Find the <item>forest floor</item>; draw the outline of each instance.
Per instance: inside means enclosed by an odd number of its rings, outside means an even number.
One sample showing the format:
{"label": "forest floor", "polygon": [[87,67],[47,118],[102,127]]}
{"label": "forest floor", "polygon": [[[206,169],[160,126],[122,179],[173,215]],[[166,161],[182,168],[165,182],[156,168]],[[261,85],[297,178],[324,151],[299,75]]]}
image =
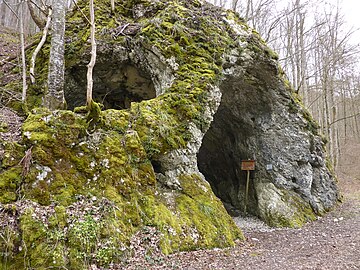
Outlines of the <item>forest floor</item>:
{"label": "forest floor", "polygon": [[[137,256],[126,262],[126,266],[113,266],[112,269],[207,269],[251,269],[274,270],[279,269],[283,270],[290,269],[360,269],[360,143],[350,142],[345,146],[337,171],[339,182],[343,195],[343,203],[339,205],[332,211],[314,222],[309,223],[300,229],[272,229],[255,220],[247,219],[235,221],[241,226],[247,241],[237,243],[236,247],[225,249],[203,250],[177,253],[169,256],[162,255],[159,251],[149,255],[145,248],[136,250]],[[7,62],[9,55],[13,55],[16,49],[10,41],[13,37],[11,33],[0,29],[0,87],[13,79],[6,74],[11,63]],[[22,119],[0,102],[0,122],[8,131],[0,133],[2,140],[18,140],[20,135],[20,128]]]}
{"label": "forest floor", "polygon": [[20,61],[17,56],[19,55],[18,37],[11,29],[0,27],[0,86],[2,86],[21,76],[18,74],[11,73],[8,71],[16,65],[12,60],[17,59]]}

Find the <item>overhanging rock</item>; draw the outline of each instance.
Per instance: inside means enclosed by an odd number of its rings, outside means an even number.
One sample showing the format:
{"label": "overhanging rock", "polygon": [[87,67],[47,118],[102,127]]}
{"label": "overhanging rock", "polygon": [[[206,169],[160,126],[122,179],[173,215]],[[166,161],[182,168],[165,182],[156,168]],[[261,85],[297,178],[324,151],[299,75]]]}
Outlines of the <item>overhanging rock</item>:
{"label": "overhanging rock", "polygon": [[[257,33],[247,27],[234,16],[215,10],[206,4],[194,1],[204,13],[217,12],[215,27],[226,28],[234,47],[223,51],[221,58],[221,68],[214,81],[205,83],[208,72],[212,72],[207,59],[196,52],[196,45],[201,52],[203,44],[191,43],[186,32],[193,31],[192,36],[212,24],[200,26],[196,18],[191,24],[192,30],[183,26],[179,26],[179,22],[184,23],[179,10],[168,20],[162,18],[154,22],[153,34],[160,39],[166,34],[170,34],[170,40],[160,44],[155,43],[161,41],[154,37],[155,44],[150,46],[136,40],[127,38],[126,46],[122,43],[109,46],[106,42],[100,45],[98,63],[95,69],[95,98],[100,102],[105,102],[108,108],[129,108],[131,102],[169,95],[176,96],[180,99],[195,98],[199,99],[198,105],[203,106],[198,114],[178,119],[186,128],[192,139],[188,141],[186,148],[181,147],[153,156],[151,160],[159,182],[169,187],[181,189],[178,178],[182,174],[199,174],[198,167],[212,187],[215,193],[224,203],[230,212],[241,214],[244,207],[245,174],[240,169],[241,159],[255,158],[257,165],[252,177],[250,188],[249,212],[259,217],[274,226],[298,226],[331,208],[338,198],[338,192],[335,181],[325,164],[325,156],[321,139],[317,133],[317,125],[303,107],[290,86],[276,60],[277,56],[263,42]],[[73,93],[80,93],[84,87],[79,87],[80,78],[85,78],[85,68],[81,74],[76,71],[81,69],[81,61],[67,69],[67,99],[84,102]],[[154,6],[138,4],[133,7],[142,14],[151,13]],[[193,65],[190,69],[200,77],[187,77],[185,73],[190,72],[184,61],[184,56]],[[201,93],[194,93],[198,86],[195,82],[200,79],[205,81],[198,89]],[[195,56],[186,56],[188,49],[195,49]],[[160,115],[166,116],[169,112],[159,111]]]}
{"label": "overhanging rock", "polygon": [[256,170],[251,175],[248,209],[249,213],[258,216],[272,226],[298,226],[331,208],[338,199],[338,191],[335,180],[326,165],[323,143],[317,133],[317,126],[306,111],[302,108],[294,93],[282,78],[281,71],[275,61],[269,60],[265,49],[265,54],[255,53],[243,47],[225,56],[226,61],[224,65],[223,78],[219,85],[222,93],[222,98],[220,106],[209,129],[205,135],[198,156],[198,163],[200,170],[211,184],[216,195],[222,199],[229,212],[235,215],[243,214],[245,199],[246,172],[240,170],[241,160],[256,159]]}
{"label": "overhanging rock", "polygon": [[[98,58],[94,71],[94,99],[106,105],[97,122],[88,127],[85,116],[69,111],[50,111],[36,108],[23,125],[23,140],[18,144],[6,144],[5,151],[1,158],[0,185],[1,220],[14,221],[0,225],[13,236],[10,241],[15,250],[6,253],[5,263],[18,270],[26,259],[28,267],[62,267],[80,269],[84,267],[84,263],[102,265],[122,261],[133,252],[129,244],[136,233],[149,226],[157,228],[160,247],[164,253],[186,250],[230,246],[243,237],[221,203],[219,197],[231,213],[243,214],[245,177],[239,166],[242,159],[256,158],[256,169],[251,176],[248,212],[275,226],[300,226],[333,206],[338,198],[337,186],[326,165],[322,142],[316,131],[317,126],[302,106],[286,80],[276,60],[276,56],[264,43],[255,31],[251,29],[233,12],[220,9],[201,1],[180,0],[176,2],[137,0],[116,7],[115,14],[111,12],[108,1],[96,2]],[[77,8],[69,15],[67,27],[66,62],[66,99],[71,109],[84,103],[85,69],[89,53],[87,22]],[[31,162],[24,172],[19,165],[25,151],[31,149]],[[0,246],[4,251],[8,245],[0,239]]]}

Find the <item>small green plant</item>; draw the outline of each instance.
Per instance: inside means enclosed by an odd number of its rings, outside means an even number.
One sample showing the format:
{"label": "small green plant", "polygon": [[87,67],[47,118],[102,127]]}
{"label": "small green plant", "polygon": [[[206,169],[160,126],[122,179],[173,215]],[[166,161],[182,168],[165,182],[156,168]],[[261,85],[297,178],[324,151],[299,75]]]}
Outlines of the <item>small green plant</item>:
{"label": "small green plant", "polygon": [[0,123],[0,132],[6,132],[8,130],[8,126],[7,123]]}
{"label": "small green plant", "polygon": [[15,233],[8,227],[7,227],[1,231],[0,234],[0,245],[2,252],[0,252],[0,258],[4,261],[4,265],[7,265],[8,260],[13,254],[14,244],[15,246],[14,239],[16,237]]}
{"label": "small green plant", "polygon": [[93,259],[93,254],[95,254],[97,249],[97,245],[99,241],[101,227],[101,223],[97,222],[91,215],[87,215],[84,220],[78,221],[74,223],[71,229],[70,234],[69,240],[71,243],[71,245],[75,247],[77,252],[74,254],[77,261],[82,261],[83,265],[88,266],[90,265]]}

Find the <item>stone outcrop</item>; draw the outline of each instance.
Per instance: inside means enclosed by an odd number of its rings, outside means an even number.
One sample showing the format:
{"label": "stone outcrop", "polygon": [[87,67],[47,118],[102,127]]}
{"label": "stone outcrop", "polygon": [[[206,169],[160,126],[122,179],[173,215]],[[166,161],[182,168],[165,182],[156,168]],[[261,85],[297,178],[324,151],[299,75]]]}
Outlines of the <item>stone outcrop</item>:
{"label": "stone outcrop", "polygon": [[[98,58],[94,71],[94,99],[104,105],[104,109],[89,126],[89,119],[75,108],[85,103],[86,66],[89,56],[88,31],[86,21],[77,9],[69,15],[67,27],[65,95],[70,111],[50,111],[36,107],[29,115],[22,128],[23,140],[17,143],[2,143],[0,178],[0,225],[3,232],[7,232],[7,241],[0,239],[2,258],[1,264],[10,269],[19,269],[26,263],[26,267],[63,267],[78,269],[94,264],[102,266],[122,261],[132,253],[130,242],[136,233],[150,226],[158,231],[159,245],[164,253],[193,249],[232,246],[237,239],[243,239],[242,234],[225,210],[223,202],[230,213],[242,215],[244,207],[245,173],[240,170],[241,159],[256,159],[256,169],[251,175],[248,213],[259,217],[274,226],[299,226],[330,209],[339,198],[336,183],[327,166],[322,141],[317,132],[317,126],[289,85],[278,63],[276,54],[267,47],[255,31],[249,28],[235,13],[217,8],[198,0],[164,1],[133,0],[117,6],[113,15],[107,2],[97,1]],[[44,92],[39,79],[39,85],[30,90],[29,106],[38,104]],[[45,68],[40,76],[46,79]]]}
{"label": "stone outcrop", "polygon": [[228,60],[224,67],[224,76],[219,86],[222,93],[222,98],[220,106],[209,129],[205,135],[198,157],[199,168],[214,189],[215,194],[223,200],[230,211],[239,214],[244,207],[245,195],[246,172],[240,170],[241,160],[256,159],[256,170],[251,174],[250,197],[248,211],[253,215],[258,216],[269,224],[275,226],[301,226],[305,221],[314,219],[316,214],[321,214],[331,208],[338,197],[336,182],[326,165],[323,143],[317,133],[317,125],[302,107],[296,96],[284,81],[278,79],[281,72],[275,62],[270,61],[260,55],[250,51],[234,51],[226,56]]}

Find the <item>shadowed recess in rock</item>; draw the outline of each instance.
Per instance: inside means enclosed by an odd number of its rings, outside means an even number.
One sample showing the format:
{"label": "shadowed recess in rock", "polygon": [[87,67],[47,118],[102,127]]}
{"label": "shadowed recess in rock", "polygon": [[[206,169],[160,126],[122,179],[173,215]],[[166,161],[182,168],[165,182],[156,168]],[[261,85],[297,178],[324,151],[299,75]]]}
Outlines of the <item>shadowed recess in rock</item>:
{"label": "shadowed recess in rock", "polygon": [[[124,109],[130,107],[131,102],[139,102],[143,100],[151,99],[156,97],[156,92],[150,77],[144,70],[137,67],[129,61],[123,62],[104,62],[98,61],[102,64],[97,64],[94,69],[93,82],[94,80],[93,97],[95,101],[103,104],[105,109]],[[66,80],[65,95],[67,103],[69,109],[85,104],[86,94],[86,74],[87,70],[86,66],[73,66],[67,73]]]}
{"label": "shadowed recess in rock", "polygon": [[[239,124],[229,109],[222,103],[218,111],[210,128],[204,137],[203,142],[198,155],[198,165],[200,170],[204,175],[206,179],[210,184],[214,192],[222,201],[229,214],[236,216],[243,214],[244,206],[246,178],[246,173],[240,169],[242,159],[250,158],[251,154],[247,151],[246,142],[247,136],[245,133],[245,129],[236,129]],[[249,190],[249,195],[248,208],[250,213],[256,215],[256,198],[252,183]],[[255,177],[252,172],[251,178]]]}
{"label": "shadowed recess in rock", "polygon": [[[198,167],[210,184],[214,192],[222,201],[229,214],[233,216],[244,215],[245,201],[245,195],[247,172],[241,170],[241,160],[253,159],[257,159],[256,138],[259,131],[257,127],[261,122],[267,122],[270,117],[272,107],[271,99],[265,90],[266,86],[260,87],[246,78],[248,77],[236,77],[228,76],[221,85],[222,100],[209,129],[205,135],[200,149],[198,155]],[[247,214],[259,216],[255,185],[258,174],[251,172],[250,177],[249,193],[247,204]]]}

